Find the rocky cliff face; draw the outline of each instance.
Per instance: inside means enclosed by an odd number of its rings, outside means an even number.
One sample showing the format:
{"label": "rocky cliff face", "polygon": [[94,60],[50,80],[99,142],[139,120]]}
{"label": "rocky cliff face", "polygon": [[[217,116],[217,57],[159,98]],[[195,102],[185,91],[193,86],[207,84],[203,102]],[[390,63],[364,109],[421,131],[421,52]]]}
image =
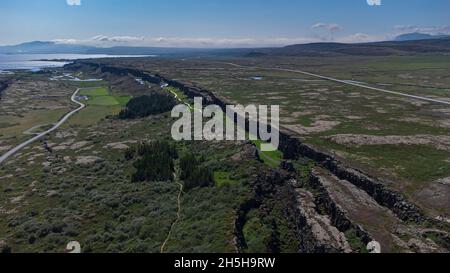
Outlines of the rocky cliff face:
{"label": "rocky cliff face", "polygon": [[[259,172],[258,177],[252,185],[253,189],[253,195],[246,203],[242,204],[238,212],[238,216],[235,222],[235,240],[237,252],[244,252],[247,248],[247,243],[243,231],[248,220],[248,216],[251,210],[274,211],[271,205],[275,203],[283,208],[281,217],[289,222],[295,238],[290,237],[290,240],[296,241],[296,251],[300,253],[330,253],[353,252],[346,240],[345,235],[332,226],[327,216],[318,216],[316,211],[305,209],[302,203],[299,203],[298,194],[294,185],[296,184],[291,175],[283,171],[273,170],[269,171],[265,170]],[[268,244],[269,250],[273,253],[280,253],[280,238],[275,226],[274,234]],[[316,223],[318,218],[325,219],[324,222]],[[274,216],[269,214],[269,219]]]}
{"label": "rocky cliff face", "polygon": [[[243,230],[248,220],[248,214],[253,210],[261,210],[265,205],[266,200],[277,194],[278,188],[286,185],[285,182],[286,177],[282,173],[274,171],[270,172],[261,171],[258,176],[251,186],[253,187],[252,195],[250,199],[241,206],[238,212],[238,217],[235,223],[235,235],[237,239],[237,246],[238,252],[244,252],[248,247]],[[279,252],[278,245],[278,239],[275,234],[271,239],[268,245],[269,250],[274,253]],[[286,208],[290,208],[290,202],[285,199]]]}
{"label": "rocky cliff face", "polygon": [[[398,217],[404,221],[411,221],[419,223],[425,220],[425,218],[418,207],[409,203],[398,193],[386,187],[387,183],[371,177],[363,172],[359,170],[347,166],[338,160],[316,148],[301,143],[296,139],[291,139],[283,143],[290,143],[287,145],[282,145],[282,151],[286,151],[295,157],[299,155],[307,157],[312,159],[320,165],[328,170],[339,178],[350,182],[359,188],[365,191],[381,205],[391,209]],[[288,138],[288,136],[283,137]]]}
{"label": "rocky cliff face", "polygon": [[337,204],[333,201],[328,192],[325,186],[322,184],[320,176],[313,172],[312,171],[309,181],[310,186],[317,191],[315,202],[317,207],[318,207],[331,217],[332,225],[336,227],[340,231],[344,233],[350,231],[354,231],[356,236],[366,245],[373,240],[370,234],[366,232],[362,226],[354,224],[347,216],[343,209]]}

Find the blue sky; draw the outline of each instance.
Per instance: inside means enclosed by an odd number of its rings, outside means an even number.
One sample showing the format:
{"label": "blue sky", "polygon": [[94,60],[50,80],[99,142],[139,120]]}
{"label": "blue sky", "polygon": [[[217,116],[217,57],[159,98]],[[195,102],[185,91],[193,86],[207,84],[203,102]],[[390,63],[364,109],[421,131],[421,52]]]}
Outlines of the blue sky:
{"label": "blue sky", "polygon": [[398,34],[417,31],[429,33],[450,33],[450,0],[381,0],[381,6],[369,6],[366,0],[0,0],[0,44],[12,44],[34,40],[53,40],[63,43],[79,43],[103,46],[122,45],[216,47],[255,46],[281,45],[321,41],[360,42],[390,39]]}

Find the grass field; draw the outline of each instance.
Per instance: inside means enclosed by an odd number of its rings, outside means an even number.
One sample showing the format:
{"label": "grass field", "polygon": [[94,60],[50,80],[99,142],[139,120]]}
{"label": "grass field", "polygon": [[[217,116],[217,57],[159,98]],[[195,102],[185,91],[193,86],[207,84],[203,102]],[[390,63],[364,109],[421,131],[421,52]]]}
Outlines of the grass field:
{"label": "grass field", "polygon": [[98,97],[94,97],[88,101],[89,106],[90,105],[101,106],[112,106],[117,105],[120,103],[112,96],[96,96]]}
{"label": "grass field", "polygon": [[113,116],[119,114],[122,109],[121,105],[106,106],[90,105],[78,113],[71,118],[64,127],[73,125],[78,126],[86,126],[93,125],[97,123],[108,116]]}
{"label": "grass field", "polygon": [[114,97],[119,104],[119,105],[124,106],[130,101],[132,97],[130,96],[116,96]]}
{"label": "grass field", "polygon": [[79,94],[83,96],[87,96],[89,98],[87,102],[86,100],[87,107],[80,112],[71,119],[68,124],[71,125],[77,125],[86,126],[93,125],[97,123],[103,119],[109,116],[117,115],[128,102],[131,98],[131,96],[121,95],[115,95],[110,92],[108,88],[104,87],[99,87],[97,88],[87,89],[81,90]]}
{"label": "grass field", "polygon": [[109,96],[110,94],[107,88],[101,87],[100,88],[86,89],[81,90],[79,93],[80,95],[91,96],[89,97],[105,96]]}
{"label": "grass field", "polygon": [[404,185],[407,190],[407,194],[411,194],[416,190],[426,186],[426,181],[430,181],[437,180],[447,175],[450,171],[450,163],[448,160],[448,152],[439,150],[429,145],[367,145],[356,147],[341,145],[322,139],[310,140],[314,144],[345,155],[352,160],[361,161],[372,166],[380,172],[386,172]]}
{"label": "grass field", "polygon": [[88,88],[97,87],[99,88],[104,87],[108,84],[107,83],[106,81],[84,81],[86,82],[80,81],[70,81],[69,83],[74,86],[78,87],[79,88]]}
{"label": "grass field", "polygon": [[86,89],[80,91],[80,95],[87,96],[90,98],[87,102],[88,105],[101,106],[114,106],[119,105],[123,106],[126,105],[131,98],[130,96],[120,96],[112,95],[108,89],[104,87],[98,87],[100,88]]}

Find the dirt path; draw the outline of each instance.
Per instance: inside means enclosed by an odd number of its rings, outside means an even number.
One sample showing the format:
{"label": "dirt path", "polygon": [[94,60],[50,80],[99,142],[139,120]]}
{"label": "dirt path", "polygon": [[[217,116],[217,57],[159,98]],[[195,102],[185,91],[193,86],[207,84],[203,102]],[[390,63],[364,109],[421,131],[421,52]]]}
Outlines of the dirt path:
{"label": "dirt path", "polygon": [[178,182],[176,182],[180,187],[180,189],[177,200],[178,204],[177,218],[172,224],[170,230],[166,239],[162,245],[160,251],[160,253],[164,253],[167,244],[170,239],[174,228],[176,224],[180,221],[181,217],[181,212],[182,208],[181,203],[181,197],[183,193],[183,190],[184,186],[182,183]]}

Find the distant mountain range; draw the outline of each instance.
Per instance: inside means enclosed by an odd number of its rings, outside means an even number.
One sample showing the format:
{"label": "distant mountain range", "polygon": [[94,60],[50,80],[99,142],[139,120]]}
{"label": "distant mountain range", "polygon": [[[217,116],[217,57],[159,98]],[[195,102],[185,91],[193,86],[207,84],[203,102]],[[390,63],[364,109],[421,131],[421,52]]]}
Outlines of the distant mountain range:
{"label": "distant mountain range", "polygon": [[435,35],[419,33],[406,33],[408,34],[403,34],[396,37],[395,40],[396,41],[414,41],[419,40],[438,39],[446,38],[450,37],[450,35],[442,34]]}
{"label": "distant mountain range", "polygon": [[0,46],[0,54],[97,54],[120,55],[155,55],[176,54],[201,52],[210,51],[214,50],[201,49],[181,48],[144,47],[114,47],[106,48],[82,45],[68,44],[62,44],[53,42],[39,41],[32,41],[34,42],[23,43],[18,45],[6,46]]}
{"label": "distant mountain range", "polygon": [[143,47],[114,47],[106,48],[82,45],[64,44],[52,42],[45,42],[37,41],[10,46],[0,46],[0,54],[96,54],[119,55],[137,55],[180,56],[242,56],[253,57],[276,56],[335,56],[350,55],[373,56],[404,55],[427,53],[450,53],[450,36],[442,35],[432,35],[417,33],[399,35],[394,41],[367,43],[350,44],[338,43],[317,43],[293,45],[279,48],[234,49],[205,49],[183,48]]}
{"label": "distant mountain range", "polygon": [[368,43],[351,44],[335,43],[317,43],[293,45],[280,48],[274,48],[254,50],[247,54],[248,57],[279,56],[346,56],[350,55],[365,56],[379,56],[402,55],[424,54],[431,53],[437,53],[450,54],[450,37],[445,38],[435,39],[427,39],[403,41],[392,41]]}

